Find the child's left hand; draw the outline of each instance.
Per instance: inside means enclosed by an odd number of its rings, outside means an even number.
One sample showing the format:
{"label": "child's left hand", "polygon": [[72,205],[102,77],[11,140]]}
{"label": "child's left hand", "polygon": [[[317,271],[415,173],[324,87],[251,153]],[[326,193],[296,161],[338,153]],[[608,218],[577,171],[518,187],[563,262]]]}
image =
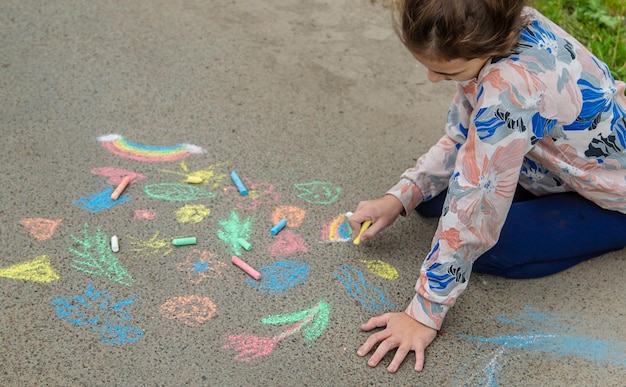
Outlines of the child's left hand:
{"label": "child's left hand", "polygon": [[357,354],[364,357],[376,344],[380,344],[367,363],[371,367],[375,367],[385,355],[386,353],[395,348],[398,348],[392,361],[387,368],[388,372],[395,373],[404,360],[409,351],[415,351],[416,356],[415,371],[422,371],[425,356],[424,353],[427,346],[434,340],[437,335],[437,330],[424,325],[414,319],[404,312],[397,313],[388,313],[375,317],[371,318],[365,323],[361,325],[361,329],[365,331],[371,330],[377,327],[387,327],[383,330],[372,334],[362,346],[358,349]]}

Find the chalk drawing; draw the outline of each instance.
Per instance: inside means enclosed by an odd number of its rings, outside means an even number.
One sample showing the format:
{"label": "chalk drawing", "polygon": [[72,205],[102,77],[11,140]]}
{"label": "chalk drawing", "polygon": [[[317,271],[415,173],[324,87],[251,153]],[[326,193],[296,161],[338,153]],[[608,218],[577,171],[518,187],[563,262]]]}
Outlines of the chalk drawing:
{"label": "chalk drawing", "polygon": [[291,228],[296,228],[300,227],[303,222],[304,218],[306,214],[306,211],[298,207],[292,206],[281,206],[276,208],[273,212],[272,217],[272,224],[276,224],[283,219],[287,219],[287,226]]}
{"label": "chalk drawing", "polygon": [[190,171],[188,165],[183,161],[179,163],[182,172],[177,171],[163,170],[163,172],[171,173],[183,176],[184,177],[183,182],[187,180],[189,177],[202,179],[202,184],[208,185],[213,188],[218,188],[221,184],[223,180],[229,176],[228,174],[224,173],[216,172],[215,169],[218,168],[228,166],[229,162],[218,163],[210,166],[206,169],[193,171]]}
{"label": "chalk drawing", "polygon": [[71,234],[70,236],[73,241],[79,248],[69,248],[70,253],[74,255],[72,267],[80,271],[105,277],[122,285],[131,286],[135,281],[128,271],[120,264],[117,257],[112,251],[110,247],[110,239],[102,230],[101,226],[97,227],[95,234],[90,234],[89,225],[85,223],[81,239]]}
{"label": "chalk drawing", "polygon": [[108,177],[106,183],[114,186],[118,186],[122,181],[125,176],[129,176],[131,178],[131,182],[134,183],[145,178],[145,176],[139,173],[132,171],[119,168],[109,167],[102,167],[98,168],[93,168],[90,173],[101,176]]}
{"label": "chalk drawing", "polygon": [[369,271],[373,274],[382,278],[390,280],[395,280],[399,278],[399,274],[396,268],[385,262],[378,260],[361,260],[361,262],[365,264]]}
{"label": "chalk drawing", "polygon": [[143,335],[143,331],[136,326],[129,326],[121,323],[131,320],[132,316],[127,312],[122,309],[137,301],[134,297],[115,303],[106,291],[95,291],[92,284],[88,284],[85,294],[76,296],[64,297],[59,297],[51,301],[52,305],[55,306],[55,311],[58,317],[63,320],[79,326],[90,326],[94,332],[98,333],[101,341],[110,344],[115,344],[130,343],[138,341]]}
{"label": "chalk drawing", "polygon": [[224,187],[224,193],[226,197],[234,198],[237,202],[236,207],[243,210],[256,210],[259,206],[273,204],[279,201],[280,195],[274,191],[274,186],[268,183],[255,183],[245,178],[241,179],[248,190],[248,194],[246,196],[242,196],[237,187],[233,186]]}
{"label": "chalk drawing", "polygon": [[227,265],[223,262],[215,259],[216,255],[208,251],[203,251],[196,249],[189,251],[185,261],[177,264],[177,270],[187,273],[190,282],[194,284],[200,284],[203,280],[216,278],[222,275],[221,270]]}
{"label": "chalk drawing", "polygon": [[191,327],[196,327],[200,326],[213,318],[216,312],[216,306],[210,298],[206,297],[202,297],[195,295],[190,295],[186,296],[178,296],[167,299],[165,303],[161,305],[160,312],[163,318],[175,320]]}
{"label": "chalk drawing", "polygon": [[176,220],[180,223],[190,223],[195,224],[199,223],[211,214],[211,209],[210,209],[203,205],[192,205],[186,204],[185,206],[179,209],[175,212]]}
{"label": "chalk drawing", "polygon": [[353,233],[351,228],[348,223],[347,218],[345,214],[341,214],[333,219],[325,223],[322,229],[321,234],[321,240],[324,242],[346,242],[350,241]]}
{"label": "chalk drawing", "polygon": [[306,342],[314,340],[321,336],[328,325],[331,309],[330,305],[321,299],[315,306],[301,311],[287,314],[266,316],[260,321],[264,324],[275,325],[293,324],[278,334],[272,337],[261,337],[247,334],[235,335],[226,335],[224,339],[225,343],[222,348],[238,352],[234,359],[239,361],[250,362],[258,357],[270,355],[277,344],[281,341],[300,333],[304,334],[304,341]]}
{"label": "chalk drawing", "polygon": [[[586,325],[591,326],[593,330],[598,329],[598,320],[586,320],[578,314],[568,313],[544,313],[527,306],[523,312],[511,315],[502,315],[497,318],[498,321],[525,328],[526,332],[519,332],[518,328],[514,329],[516,333],[505,335],[496,335],[492,337],[480,337],[462,334],[458,337],[482,343],[490,344],[495,346],[492,356],[483,368],[480,380],[493,386],[497,385],[497,372],[501,367],[497,359],[507,360],[504,355],[507,351],[526,350],[532,353],[541,353],[554,356],[556,361],[561,357],[580,357],[588,361],[599,363],[610,363],[620,365],[626,365],[626,341],[620,338],[604,341],[594,338],[588,337],[579,326]],[[468,372],[466,382],[477,376]],[[544,360],[549,358],[543,356]],[[520,355],[516,354],[515,359]]]}
{"label": "chalk drawing", "polygon": [[305,264],[290,260],[285,260],[276,262],[268,266],[262,267],[258,270],[261,274],[261,280],[248,279],[247,281],[251,286],[269,293],[273,295],[278,294],[305,282],[308,278],[309,266]]}
{"label": "chalk drawing", "polygon": [[144,256],[159,255],[165,256],[172,252],[173,248],[170,240],[163,239],[158,237],[159,232],[156,232],[153,237],[147,240],[143,240],[130,236],[131,244],[133,252],[137,253]]}
{"label": "chalk drawing", "polygon": [[308,250],[308,245],[303,238],[292,230],[284,230],[274,237],[276,241],[268,247],[268,252],[275,256],[285,256],[294,254],[299,252],[306,253]]}
{"label": "chalk drawing", "polygon": [[0,269],[0,277],[44,283],[52,282],[58,280],[60,277],[53,268],[48,257],[45,255],[41,255],[32,260],[12,265],[6,268]]}
{"label": "chalk drawing", "polygon": [[251,233],[251,229],[253,222],[252,218],[248,217],[242,221],[239,217],[236,211],[232,211],[229,219],[220,220],[219,223],[223,229],[217,231],[218,238],[231,248],[232,255],[241,255],[242,247],[238,240],[241,238],[244,240],[249,241]]}
{"label": "chalk drawing", "polygon": [[40,240],[46,240],[51,238],[59,225],[63,221],[60,219],[30,218],[25,218],[20,221],[20,224],[24,226],[35,239]]}
{"label": "chalk drawing", "polygon": [[206,198],[213,198],[217,195],[200,187],[182,183],[158,183],[156,184],[147,185],[144,189],[144,191],[150,198],[176,202],[183,201],[193,201]]}
{"label": "chalk drawing", "polygon": [[297,190],[302,191],[301,193],[297,195],[300,198],[311,204],[330,204],[336,201],[339,197],[343,189],[329,182],[317,181],[307,183],[299,183],[294,185]]}
{"label": "chalk drawing", "polygon": [[386,309],[394,306],[393,304],[388,302],[383,292],[377,288],[367,284],[361,271],[349,265],[345,264],[337,268],[341,271],[341,274],[334,274],[334,276],[342,282],[350,296],[361,303],[362,307],[372,312],[376,312],[382,309]]}
{"label": "chalk drawing", "polygon": [[114,189],[110,187],[101,192],[92,194],[73,201],[74,205],[93,214],[113,207],[122,204],[129,202],[131,198],[125,195],[121,195],[117,200],[112,200],[111,195]]}
{"label": "chalk drawing", "polygon": [[118,134],[111,134],[98,137],[101,146],[113,154],[117,156],[143,162],[164,162],[177,161],[187,157],[193,154],[201,154],[207,152],[200,147],[192,144],[179,144],[168,146],[156,146],[139,144],[128,141]]}
{"label": "chalk drawing", "polygon": [[146,209],[139,209],[134,211],[134,215],[133,217],[134,219],[143,220],[153,220],[156,216],[156,212],[152,210]]}

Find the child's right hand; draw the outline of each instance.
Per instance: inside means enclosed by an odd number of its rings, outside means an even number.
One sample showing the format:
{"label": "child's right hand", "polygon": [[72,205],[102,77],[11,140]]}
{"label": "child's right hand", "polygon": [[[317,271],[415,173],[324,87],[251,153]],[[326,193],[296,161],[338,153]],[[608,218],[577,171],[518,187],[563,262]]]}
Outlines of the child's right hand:
{"label": "child's right hand", "polygon": [[372,226],[361,235],[361,241],[365,241],[371,239],[379,232],[393,223],[396,219],[405,209],[399,199],[392,195],[386,195],[377,199],[359,202],[355,211],[348,219],[349,224],[353,231],[353,235],[358,235],[362,223],[368,220],[372,222]]}

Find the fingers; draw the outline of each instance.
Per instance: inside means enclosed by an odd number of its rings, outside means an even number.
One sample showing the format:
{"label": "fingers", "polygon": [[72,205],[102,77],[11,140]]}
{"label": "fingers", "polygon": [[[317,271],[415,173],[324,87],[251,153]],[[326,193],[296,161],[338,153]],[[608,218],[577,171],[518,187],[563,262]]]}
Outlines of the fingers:
{"label": "fingers", "polygon": [[[361,356],[365,356],[375,346],[380,342],[384,342],[389,336],[389,333],[385,330],[371,335],[361,347],[357,350],[357,355]],[[375,366],[378,362],[382,356],[378,360],[374,360],[373,365],[372,364],[372,360],[368,361],[369,366]],[[376,352],[380,351],[380,345],[379,347]]]}
{"label": "fingers", "polygon": [[393,358],[393,359],[387,368],[388,372],[393,373],[395,373],[406,357],[409,352],[409,348],[405,346],[399,346]]}
{"label": "fingers", "polygon": [[419,372],[421,372],[423,369],[424,362],[425,358],[425,354],[424,349],[420,349],[422,350],[415,350],[416,361],[415,364],[415,370]]}
{"label": "fingers", "polygon": [[382,315],[370,318],[366,323],[361,324],[360,328],[365,331],[368,331],[375,328],[379,327],[383,327],[387,325],[389,318],[388,314],[384,314]]}

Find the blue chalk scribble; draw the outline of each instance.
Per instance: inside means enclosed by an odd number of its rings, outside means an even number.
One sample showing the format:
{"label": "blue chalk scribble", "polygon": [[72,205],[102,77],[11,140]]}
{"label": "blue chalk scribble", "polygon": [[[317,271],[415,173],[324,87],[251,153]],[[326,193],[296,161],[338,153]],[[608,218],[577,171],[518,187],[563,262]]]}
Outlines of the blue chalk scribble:
{"label": "blue chalk scribble", "polygon": [[55,308],[58,317],[63,320],[79,326],[90,326],[94,332],[99,333],[101,341],[111,344],[119,344],[127,342],[136,342],[143,336],[143,332],[137,326],[129,326],[117,323],[131,320],[131,314],[121,309],[137,301],[133,298],[114,303],[106,291],[100,291],[96,292],[91,284],[88,284],[87,289],[84,295],[64,297],[59,297],[51,301]]}
{"label": "blue chalk scribble", "polygon": [[383,292],[377,288],[369,285],[365,281],[363,273],[357,269],[349,265],[345,264],[344,266],[338,267],[342,274],[335,274],[333,275],[343,283],[350,296],[360,302],[363,307],[370,311],[375,312],[381,309],[389,308],[394,306],[393,304],[388,302]]}
{"label": "blue chalk scribble", "polygon": [[73,201],[74,205],[93,214],[113,207],[117,205],[126,203],[132,200],[129,196],[122,195],[116,200],[111,200],[111,195],[114,189],[110,187],[101,192],[92,194]]}
{"label": "blue chalk scribble", "polygon": [[604,341],[594,338],[587,337],[578,326],[594,321],[584,318],[577,314],[555,313],[541,313],[532,308],[527,306],[523,312],[509,316],[503,315],[498,317],[497,321],[524,327],[526,332],[504,335],[496,335],[492,337],[480,337],[461,334],[459,337],[483,343],[493,344],[497,346],[494,354],[484,369],[484,378],[480,384],[486,385],[497,386],[497,371],[500,367],[497,361],[507,349],[518,350],[525,350],[554,355],[559,357],[572,356],[577,356],[596,363],[610,363],[620,365],[626,365],[626,340],[616,340]]}
{"label": "blue chalk scribble", "polygon": [[257,281],[252,279],[248,279],[248,283],[258,289],[266,291],[271,294],[276,294],[281,293],[297,285],[305,282],[308,277],[309,267],[305,264],[290,260],[285,260],[276,262],[268,266],[260,268],[261,280]]}

